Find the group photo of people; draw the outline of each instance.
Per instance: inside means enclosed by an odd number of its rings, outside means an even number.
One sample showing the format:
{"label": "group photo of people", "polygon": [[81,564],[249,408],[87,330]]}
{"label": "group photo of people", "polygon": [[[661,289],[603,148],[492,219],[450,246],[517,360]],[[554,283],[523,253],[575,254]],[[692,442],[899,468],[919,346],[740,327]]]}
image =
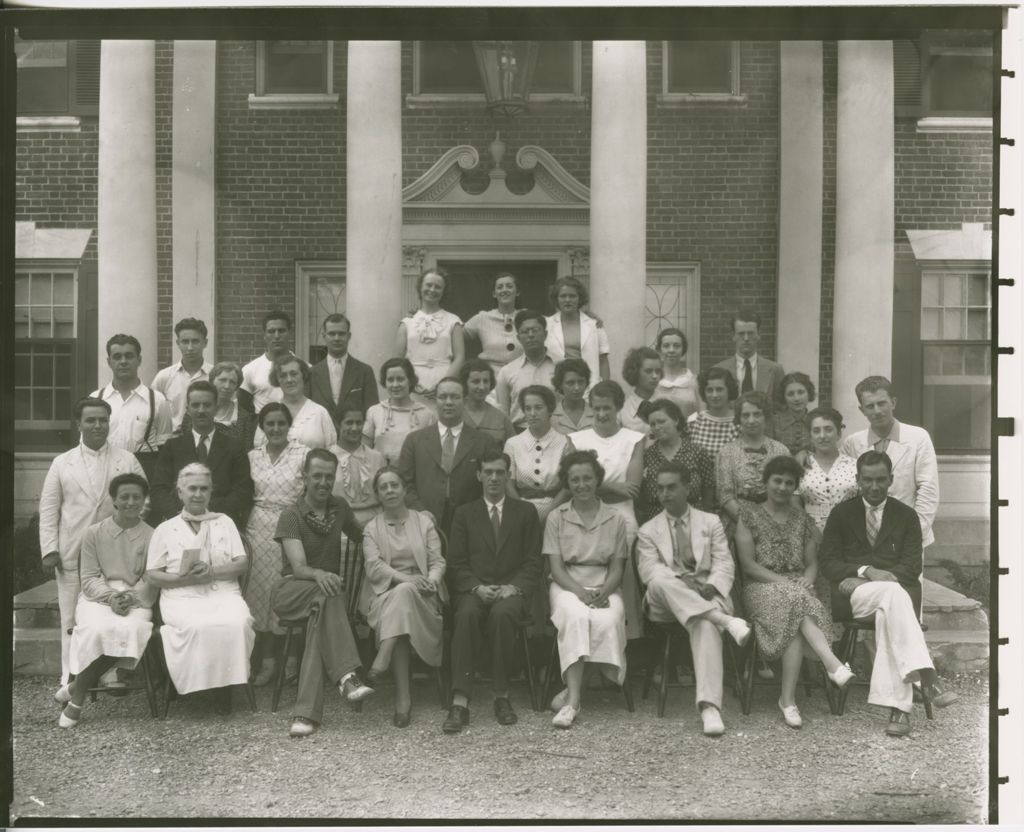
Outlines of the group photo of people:
{"label": "group photo of people", "polygon": [[[804,725],[797,697],[806,660],[838,697],[855,677],[839,640],[845,627],[868,623],[874,634],[868,703],[888,709],[887,736],[907,737],[915,694],[936,709],[952,704],[958,695],[941,687],[920,625],[922,565],[939,502],[936,456],[927,430],[898,420],[896,391],[885,376],[866,376],[854,391],[869,428],[847,433],[844,415],[817,398],[811,367],[785,368],[759,351],[761,316],[739,307],[729,323],[736,352],[703,369],[687,366],[688,333],[664,327],[652,344],[611,344],[599,310],[590,308],[586,282],[564,275],[550,285],[550,309],[519,308],[515,273],[493,276],[494,306],[464,321],[444,308],[451,282],[444,268],[430,268],[417,280],[418,307],[394,326],[394,355],[373,368],[348,351],[364,327],[386,325],[330,313],[318,333],[327,355],[311,366],[292,351],[293,320],[284,310],[268,310],[262,320],[266,351],[256,357],[211,355],[204,321],[184,317],[173,326],[180,360],[146,380],[139,377],[141,343],[130,333],[110,333],[105,345],[111,381],[77,399],[72,410],[81,443],[52,462],[40,500],[40,552],[57,579],[62,641],[58,726],[88,730],[89,692],[121,682],[157,641],[170,696],[213,690],[218,710],[230,711],[232,687],[275,687],[275,700],[297,683],[287,732],[299,738],[323,729],[325,696],[336,695],[359,708],[385,684],[394,685],[392,725],[403,729],[413,720],[412,672],[423,667],[435,678],[445,712],[439,732],[452,736],[489,711],[500,726],[518,722],[512,688],[525,674],[531,706],[550,707],[554,728],[572,728],[595,681],[622,689],[632,710],[627,647],[650,634],[645,622],[680,625],[688,638],[701,730],[707,737],[723,735],[725,665],[777,686],[777,718],[795,730]],[[550,668],[529,646],[539,638],[552,645]]]}

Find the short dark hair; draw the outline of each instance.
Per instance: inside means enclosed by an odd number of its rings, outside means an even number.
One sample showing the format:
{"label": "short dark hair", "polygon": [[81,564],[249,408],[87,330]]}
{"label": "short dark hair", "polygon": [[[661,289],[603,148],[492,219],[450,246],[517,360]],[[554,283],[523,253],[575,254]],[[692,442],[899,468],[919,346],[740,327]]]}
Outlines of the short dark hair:
{"label": "short dark hair", "polygon": [[258,425],[262,430],[266,418],[273,413],[278,412],[282,413],[285,417],[289,427],[293,424],[293,418],[291,412],[287,406],[282,401],[272,401],[263,406],[258,415]]}
{"label": "short dark hair", "polygon": [[78,422],[81,418],[83,410],[87,407],[100,407],[106,410],[108,417],[112,414],[112,409],[109,403],[102,399],[95,397],[86,396],[79,399],[75,402],[72,408],[72,414],[74,421]]}
{"label": "short dark hair", "polygon": [[855,395],[859,404],[862,394],[867,393],[874,393],[880,390],[884,391],[890,398],[893,398],[892,387],[892,383],[888,378],[878,375],[866,377],[855,386]]}
{"label": "short dark hair", "polygon": [[502,271],[495,274],[493,282],[496,286],[497,281],[503,278],[511,278],[515,284],[517,293],[520,289],[518,280],[515,275],[507,271]]}
{"label": "short dark hair", "polygon": [[481,472],[484,464],[494,462],[499,460],[503,460],[507,471],[511,471],[512,464],[509,455],[505,453],[499,448],[495,446],[490,446],[479,455],[477,459],[477,470]]}
{"label": "short dark hair", "polygon": [[336,312],[328,315],[324,320],[321,326],[322,331],[326,332],[326,328],[328,324],[346,324],[351,332],[351,321],[342,313]]}
{"label": "short dark hair", "polygon": [[236,387],[240,386],[244,380],[241,369],[237,363],[229,361],[218,361],[211,369],[208,378],[212,382],[219,376],[227,372],[233,372],[236,378]]}
{"label": "short dark hair", "polygon": [[309,382],[311,375],[311,368],[305,361],[298,356],[293,354],[286,354],[274,359],[269,376],[269,381],[272,386],[279,387],[278,375],[281,368],[290,364],[294,363],[298,364],[304,382]]}
{"label": "short dark hair", "polygon": [[525,408],[525,398],[529,395],[540,397],[543,401],[548,410],[550,415],[554,410],[557,405],[557,400],[553,390],[547,386],[541,385],[530,385],[519,391],[517,398],[518,405],[521,410]]}
{"label": "short dark hair", "polygon": [[623,362],[622,369],[622,374],[623,380],[631,386],[635,387],[639,379],[639,375],[642,365],[645,360],[655,360],[660,363],[661,357],[654,349],[644,346],[629,349]]}
{"label": "short dark hair", "polygon": [[844,427],[843,418],[841,414],[833,408],[827,407],[819,407],[809,411],[804,420],[808,428],[816,418],[823,418],[833,423],[837,430],[841,432]]}
{"label": "short dark hair", "polygon": [[561,392],[561,388],[567,373],[572,372],[577,374],[583,377],[589,386],[591,375],[590,367],[580,358],[568,358],[556,364],[552,379],[552,385],[556,391]]}
{"label": "short dark hair", "polygon": [[726,386],[728,401],[734,401],[739,395],[739,389],[737,381],[731,372],[725,368],[717,367],[712,367],[698,375],[698,393],[702,401],[706,403],[705,390],[710,381],[715,380],[723,380]]}
{"label": "short dark hair", "polygon": [[137,485],[142,489],[143,497],[148,496],[149,492],[149,488],[148,483],[144,477],[134,472],[120,474],[115,476],[111,481],[108,488],[108,492],[111,498],[116,498],[119,488],[125,485]]}
{"label": "short dark hair", "polygon": [[279,309],[268,311],[263,317],[262,322],[262,328],[265,332],[268,323],[277,320],[284,321],[287,325],[289,331],[291,331],[293,327],[292,319],[289,314]]}
{"label": "short dark hair", "polygon": [[664,473],[675,474],[679,476],[681,482],[686,485],[690,484],[692,480],[691,472],[687,466],[681,462],[673,459],[664,462],[656,469],[656,477]]}
{"label": "short dark hair", "polygon": [[423,270],[417,280],[416,287],[417,297],[421,297],[422,287],[426,277],[432,274],[441,277],[444,282],[444,286],[440,300],[444,300],[448,292],[450,281],[448,272],[443,267],[437,266]]}
{"label": "short dark hair", "polygon": [[678,405],[672,400],[665,398],[657,398],[646,403],[644,420],[649,422],[649,418],[653,413],[661,411],[666,414],[669,419],[675,423],[680,436],[685,437],[688,433],[687,421]]}
{"label": "short dark hair", "polygon": [[598,488],[604,482],[605,470],[598,460],[596,451],[590,450],[577,450],[564,455],[561,459],[558,468],[558,478],[562,488],[568,489],[568,477],[570,468],[575,465],[584,464],[590,465],[596,476]]}
{"label": "short dark hair", "polygon": [[786,455],[779,455],[768,460],[762,473],[762,482],[766,484],[772,475],[788,475],[794,478],[795,483],[799,484],[803,475],[804,471],[802,467],[792,456]]}
{"label": "short dark hair", "polygon": [[611,398],[617,410],[621,410],[625,401],[625,395],[621,386],[616,382],[612,380],[605,380],[597,383],[590,390],[588,400],[592,407],[594,397]]}
{"label": "short dark hair", "polygon": [[561,276],[552,285],[549,291],[549,300],[557,312],[557,297],[561,289],[568,286],[576,290],[579,297],[579,307],[582,308],[589,303],[589,292],[585,284],[578,278],[574,276]]}
{"label": "short dark hair", "polygon": [[786,374],[776,389],[776,399],[779,404],[785,404],[785,393],[786,389],[790,384],[797,383],[802,385],[806,389],[808,396],[808,402],[814,402],[816,393],[815,386],[807,374],[799,371],[795,371]]}
{"label": "short dark hair", "polygon": [[112,346],[118,346],[129,345],[134,348],[137,357],[141,357],[141,347],[140,343],[136,337],[129,334],[119,333],[110,337],[106,343],[106,353],[109,358],[110,352]]}
{"label": "short dark hair", "polygon": [[655,344],[655,349],[660,350],[662,347],[662,341],[665,336],[676,336],[681,339],[682,349],[682,355],[685,356],[688,351],[688,340],[685,334],[680,328],[674,327],[668,327],[658,332]]}
{"label": "short dark hair", "polygon": [[884,464],[891,478],[893,469],[892,462],[886,453],[872,449],[865,452],[859,456],[856,462],[857,474],[859,478],[863,468],[871,465]]}
{"label": "short dark hair", "polygon": [[386,474],[394,474],[405,489],[406,483],[399,470],[395,467],[391,465],[385,465],[385,466],[377,470],[372,479],[372,491],[376,494],[379,481],[382,476]]}
{"label": "short dark hair", "polygon": [[396,367],[402,369],[409,383],[410,390],[414,390],[418,383],[418,378],[412,364],[407,358],[401,357],[393,357],[386,360],[381,366],[379,376],[379,382],[382,387],[386,387],[386,379],[388,371]]}
{"label": "short dark hair", "polygon": [[338,464],[338,460],[335,454],[328,450],[323,448],[314,448],[307,453],[303,464],[302,473],[307,474],[313,461],[318,460],[332,463],[337,468]]}
{"label": "short dark hair", "polygon": [[534,320],[539,321],[546,333],[547,327],[547,323],[546,316],[542,313],[533,309],[525,309],[517,312],[514,318],[514,324],[517,332],[527,321]]}
{"label": "short dark hair", "polygon": [[204,339],[208,338],[208,330],[206,325],[202,320],[195,318],[187,317],[179,321],[174,328],[174,334],[178,337],[183,330],[191,330],[199,332]]}
{"label": "short dark hair", "polygon": [[751,404],[760,409],[766,418],[772,414],[771,404],[768,396],[765,392],[754,390],[741,394],[735,401],[733,405],[734,413],[734,424],[739,425],[741,421],[742,408],[744,404]]}
{"label": "short dark hair", "polygon": [[470,374],[474,372],[487,372],[489,376],[490,388],[494,389],[496,382],[496,378],[493,367],[485,360],[478,358],[473,358],[464,362],[459,373],[459,377],[463,384],[468,390],[468,382]]}
{"label": "short dark hair", "polygon": [[461,378],[449,375],[440,379],[435,387],[435,391],[439,388],[442,383],[453,383],[459,385],[464,397],[466,394],[466,385]]}
{"label": "short dark hair", "polygon": [[731,328],[734,333],[736,322],[750,322],[755,324],[759,333],[762,320],[760,314],[755,311],[747,309],[742,309],[735,312],[731,319]]}
{"label": "short dark hair", "polygon": [[361,421],[365,422],[366,414],[362,407],[345,407],[339,411],[338,426],[349,415],[354,413],[358,415]]}
{"label": "short dark hair", "polygon": [[187,405],[192,394],[196,392],[205,392],[212,395],[216,404],[219,395],[215,386],[209,380],[202,379],[192,382],[188,387],[186,393],[185,401]]}

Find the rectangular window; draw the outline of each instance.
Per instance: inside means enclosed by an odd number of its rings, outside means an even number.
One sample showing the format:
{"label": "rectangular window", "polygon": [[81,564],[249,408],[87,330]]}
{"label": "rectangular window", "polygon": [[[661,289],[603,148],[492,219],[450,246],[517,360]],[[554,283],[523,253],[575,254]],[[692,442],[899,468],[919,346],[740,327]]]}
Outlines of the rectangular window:
{"label": "rectangular window", "polygon": [[933,30],[925,32],[918,40],[897,40],[893,42],[896,115],[921,118],[920,127],[925,130],[962,129],[970,126],[969,120],[992,119],[993,51],[991,34],[986,32]]}
{"label": "rectangular window", "polygon": [[663,41],[663,59],[661,103],[693,101],[731,101],[740,97],[740,47],[737,41]]}
{"label": "rectangular window", "polygon": [[923,419],[937,449],[948,452],[988,451],[991,411],[990,272],[982,269],[940,270],[925,269],[922,274],[921,295],[921,335],[924,375],[923,402]]}
{"label": "rectangular window", "polygon": [[337,104],[338,96],[334,91],[333,79],[334,41],[291,40],[256,41],[256,93],[249,96],[250,108],[330,108]]}
{"label": "rectangular window", "polygon": [[100,41],[65,41],[24,40],[15,35],[15,47],[17,74],[17,115],[29,116],[98,115]]}
{"label": "rectangular window", "polygon": [[319,261],[296,261],[296,314],[295,353],[314,364],[326,356],[326,347],[322,342],[323,323],[327,316],[334,313],[344,313],[346,309],[346,292],[345,267],[343,262]]}

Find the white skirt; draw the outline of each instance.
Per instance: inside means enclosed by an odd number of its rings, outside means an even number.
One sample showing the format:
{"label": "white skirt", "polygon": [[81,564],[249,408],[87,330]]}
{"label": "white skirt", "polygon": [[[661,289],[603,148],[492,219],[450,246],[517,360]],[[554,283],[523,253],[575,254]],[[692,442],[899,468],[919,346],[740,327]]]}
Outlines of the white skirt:
{"label": "white skirt", "polygon": [[134,668],[142,656],[152,632],[152,611],[147,608],[132,608],[125,617],[115,614],[109,605],[91,601],[80,595],[75,612],[75,625],[71,636],[70,653],[70,672],[78,675],[103,655],[118,658],[117,666]]}
{"label": "white skirt", "polygon": [[561,670],[563,677],[567,669],[579,660],[608,665],[615,668],[617,683],[621,685],[626,678],[626,632],[623,602],[618,590],[609,597],[609,607],[602,609],[592,609],[581,602],[574,593],[564,589],[553,581],[550,586],[549,595],[552,622],[556,628]]}

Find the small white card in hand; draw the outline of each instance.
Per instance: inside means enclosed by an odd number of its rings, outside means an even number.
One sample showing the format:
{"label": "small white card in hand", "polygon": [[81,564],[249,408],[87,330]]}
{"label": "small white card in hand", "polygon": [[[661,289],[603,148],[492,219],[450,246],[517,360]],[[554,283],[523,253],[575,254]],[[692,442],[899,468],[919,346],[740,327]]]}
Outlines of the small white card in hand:
{"label": "small white card in hand", "polygon": [[192,548],[183,550],[178,575],[182,576],[186,575],[191,569],[193,565],[201,560],[201,550],[197,548]]}

